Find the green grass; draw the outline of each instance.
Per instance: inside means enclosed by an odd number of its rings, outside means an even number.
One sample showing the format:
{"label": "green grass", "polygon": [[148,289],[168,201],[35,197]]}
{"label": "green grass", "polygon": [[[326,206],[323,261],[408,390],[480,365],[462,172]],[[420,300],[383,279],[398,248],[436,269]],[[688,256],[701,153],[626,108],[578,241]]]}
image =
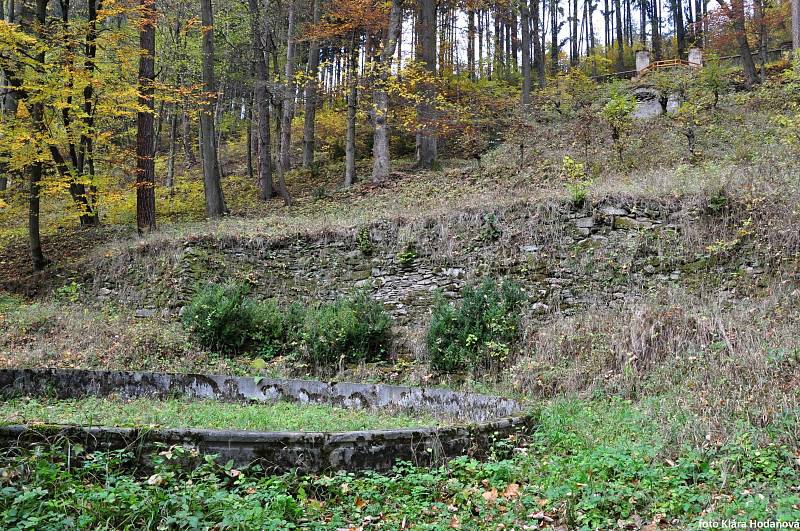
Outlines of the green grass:
{"label": "green grass", "polygon": [[657,405],[610,399],[562,400],[541,407],[537,432],[496,442],[491,456],[484,463],[465,456],[433,470],[401,464],[388,473],[265,476],[258,468],[238,470],[210,459],[192,472],[180,469],[182,448],[156,458],[155,469],[139,475],[131,472],[131,456],[123,453],[97,453],[77,462],[60,449],[0,453],[0,529],[120,528],[257,529],[341,529],[362,528],[435,530],[456,529],[641,529],[653,522],[651,529],[698,529],[700,521],[800,521],[800,466],[795,449],[778,444],[754,445],[752,428],[741,426],[734,442],[704,448],[672,447],[665,437],[670,421],[654,409]]}
{"label": "green grass", "polygon": [[63,400],[32,398],[20,398],[0,403],[0,422],[7,424],[21,424],[38,423],[118,426],[157,426],[173,428],[197,428],[266,431],[354,431],[368,429],[386,429],[437,425],[437,421],[424,415],[390,414],[386,412],[347,409],[325,405],[310,405],[287,402],[256,404],[226,403],[204,400],[191,401],[174,399],[161,401],[148,399],[120,400],[93,397],[76,400]]}

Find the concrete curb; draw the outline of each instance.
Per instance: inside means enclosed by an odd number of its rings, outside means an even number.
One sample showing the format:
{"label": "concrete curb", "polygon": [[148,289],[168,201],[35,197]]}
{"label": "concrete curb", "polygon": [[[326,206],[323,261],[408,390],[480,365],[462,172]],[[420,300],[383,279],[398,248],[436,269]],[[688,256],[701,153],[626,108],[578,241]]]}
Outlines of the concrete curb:
{"label": "concrete curb", "polygon": [[78,443],[88,450],[130,449],[145,462],[156,452],[173,445],[187,446],[207,454],[217,454],[222,461],[232,460],[237,467],[257,463],[269,472],[281,472],[294,469],[305,472],[320,472],[328,470],[388,470],[399,460],[427,466],[439,464],[450,458],[466,454],[480,456],[488,451],[495,440],[530,428],[533,418],[520,412],[521,404],[506,398],[436,389],[368,384],[333,383],[299,380],[280,380],[212,375],[49,369],[0,369],[0,395],[7,397],[24,395],[69,398],[113,395],[125,398],[160,398],[177,397],[256,402],[287,400],[305,403],[323,403],[353,408],[395,408],[399,411],[427,413],[442,418],[457,418],[466,422],[443,427],[327,433],[313,432],[264,432],[198,429],[155,429],[50,425],[22,425],[0,426],[0,447],[6,448],[43,443]]}

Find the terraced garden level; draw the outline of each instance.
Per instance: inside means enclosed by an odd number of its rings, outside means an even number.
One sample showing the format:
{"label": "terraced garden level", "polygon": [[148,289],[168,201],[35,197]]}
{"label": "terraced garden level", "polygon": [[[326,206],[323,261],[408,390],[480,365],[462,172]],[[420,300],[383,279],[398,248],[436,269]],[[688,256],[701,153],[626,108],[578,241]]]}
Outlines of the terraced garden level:
{"label": "terraced garden level", "polygon": [[325,405],[311,405],[289,402],[259,403],[225,403],[207,400],[159,400],[145,399],[123,400],[93,397],[81,399],[62,400],[22,397],[0,403],[0,424],[33,424],[37,423],[127,427],[140,426],[155,426],[171,428],[197,428],[260,431],[338,432],[436,426],[438,421],[426,415],[393,414],[385,411],[355,410]]}

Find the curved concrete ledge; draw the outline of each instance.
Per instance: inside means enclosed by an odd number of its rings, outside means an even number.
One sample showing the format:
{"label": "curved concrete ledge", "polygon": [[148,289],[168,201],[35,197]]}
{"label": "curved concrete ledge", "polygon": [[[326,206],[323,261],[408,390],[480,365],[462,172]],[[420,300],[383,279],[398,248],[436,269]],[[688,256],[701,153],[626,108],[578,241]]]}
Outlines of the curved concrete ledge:
{"label": "curved concrete ledge", "polygon": [[201,453],[218,454],[223,461],[232,460],[237,466],[258,463],[271,472],[298,469],[309,473],[330,470],[390,469],[400,459],[424,466],[440,463],[449,458],[466,454],[478,456],[484,454],[495,440],[529,428],[533,419],[521,413],[519,403],[506,398],[428,388],[289,380],[258,379],[245,377],[52,369],[0,369],[0,396],[48,396],[58,398],[79,398],[87,396],[149,397],[154,398],[180,397],[232,401],[267,401],[287,400],[305,403],[323,403],[352,408],[395,408],[399,411],[422,412],[441,418],[455,419],[462,424],[440,427],[330,433],[308,432],[264,432],[194,429],[153,429],[46,425],[40,426],[0,426],[0,446],[6,448],[23,445],[71,441],[90,449],[132,449],[143,459],[166,446],[181,445],[197,449]]}

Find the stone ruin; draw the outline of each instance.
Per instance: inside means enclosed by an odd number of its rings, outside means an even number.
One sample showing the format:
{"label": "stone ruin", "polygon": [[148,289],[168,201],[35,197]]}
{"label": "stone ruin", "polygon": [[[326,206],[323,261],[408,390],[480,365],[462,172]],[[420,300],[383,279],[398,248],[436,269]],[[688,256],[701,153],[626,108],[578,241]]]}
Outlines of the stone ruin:
{"label": "stone ruin", "polygon": [[350,470],[388,470],[401,460],[420,465],[434,465],[456,456],[486,454],[496,439],[528,429],[534,420],[517,401],[502,397],[456,392],[445,389],[297,380],[283,380],[212,375],[51,369],[0,369],[0,395],[5,398],[17,396],[46,396],[61,399],[73,399],[91,396],[128,398],[190,398],[249,403],[288,401],[310,404],[325,404],[348,408],[369,408],[426,414],[454,423],[437,427],[327,433],[317,432],[265,432],[226,430],[158,428],[154,429],[64,425],[0,425],[0,448],[42,444],[79,444],[88,450],[131,450],[145,466],[149,457],[166,447],[178,445],[197,450],[201,454],[216,454],[222,462],[232,460],[237,467],[258,463],[267,472]]}

